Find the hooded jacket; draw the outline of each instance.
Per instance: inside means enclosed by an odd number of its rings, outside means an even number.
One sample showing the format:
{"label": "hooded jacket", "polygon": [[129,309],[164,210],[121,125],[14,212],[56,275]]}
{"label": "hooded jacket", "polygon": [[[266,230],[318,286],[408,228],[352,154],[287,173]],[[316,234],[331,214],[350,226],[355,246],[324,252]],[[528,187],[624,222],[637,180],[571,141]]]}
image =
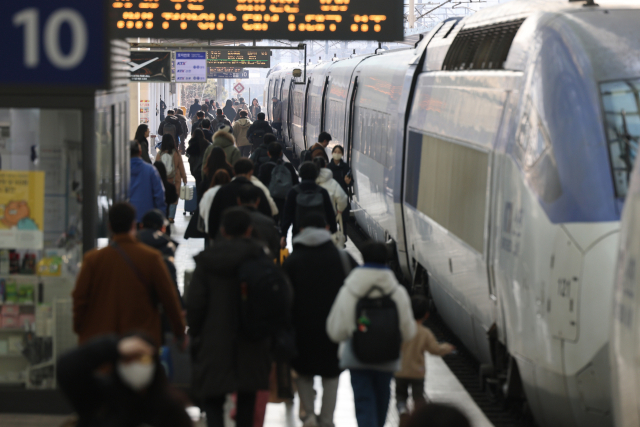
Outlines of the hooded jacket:
{"label": "hooded jacket", "polygon": [[205,152],[204,159],[207,160],[211,151],[214,147],[218,147],[222,148],[226,155],[227,161],[233,166],[238,159],[240,159],[241,155],[239,150],[235,145],[235,140],[233,135],[225,131],[217,131],[213,136],[213,143],[209,146]]}
{"label": "hooded jacket", "polygon": [[[345,269],[342,256],[331,240],[331,234],[325,229],[309,227],[301,231],[293,240],[293,252],[282,265],[290,280],[294,291],[294,300],[292,314],[292,324],[294,325],[298,355],[291,363],[298,374],[307,376],[318,375],[325,377],[337,377],[341,372],[338,356],[338,344],[331,341],[326,331],[326,322],[333,303],[348,273]],[[347,255],[350,269],[357,265],[353,259]]]}
{"label": "hooded jacket", "polygon": [[187,315],[192,343],[193,392],[201,399],[217,397],[233,392],[252,392],[269,389],[269,376],[272,361],[269,352],[269,340],[248,341],[239,334],[240,304],[240,285],[237,278],[237,271],[242,263],[252,258],[264,256],[264,248],[253,239],[237,238],[219,240],[195,257],[196,266],[187,296]]}
{"label": "hooded jacket", "polygon": [[266,120],[255,120],[251,126],[250,127],[247,134],[249,138],[257,131],[261,131],[265,134],[269,133],[273,134],[274,133],[272,128]]}
{"label": "hooded jacket", "polygon": [[224,124],[231,126],[231,123],[225,115],[224,114],[220,116],[216,115],[215,119],[211,122],[211,127],[209,128],[213,131],[217,130],[219,125]]}
{"label": "hooded jacket", "polygon": [[181,122],[176,116],[167,116],[163,122],[159,125],[158,132],[159,135],[164,135],[164,129],[165,125],[169,124],[169,123],[174,125],[176,130],[175,138],[176,136],[176,138],[182,135],[183,134],[183,130]]}
{"label": "hooded jacket", "polygon": [[316,179],[316,183],[322,187],[328,192],[333,204],[334,209],[338,212],[343,212],[346,208],[348,203],[348,199],[347,195],[338,183],[334,180],[332,171],[326,168],[322,168],[319,172],[318,178]]}
{"label": "hooded jacket", "polygon": [[[414,319],[409,296],[405,288],[398,283],[393,272],[385,266],[372,264],[365,264],[364,266],[357,268],[347,277],[334,302],[326,323],[326,330],[331,340],[340,344],[339,354],[341,369],[369,369],[388,372],[394,372],[400,370],[400,357],[395,361],[379,364],[366,364],[359,361],[352,350],[351,343],[351,338],[356,327],[356,305],[359,299],[365,295],[373,285],[380,287],[385,294],[390,294],[396,305],[399,317],[399,324],[403,342],[406,342],[413,338],[416,333],[416,323]],[[371,297],[382,297],[378,291],[373,291]]]}
{"label": "hooded jacket", "polygon": [[240,118],[233,123],[233,133],[236,139],[237,147],[252,145],[251,144],[248,138],[248,129],[251,127],[252,123],[248,118]]}
{"label": "hooded jacket", "polygon": [[337,232],[337,227],[335,211],[332,206],[331,198],[326,190],[319,186],[314,181],[308,180],[302,180],[301,183],[290,190],[287,196],[280,224],[281,230],[281,236],[286,237],[288,234],[288,230],[292,225],[292,232],[295,237],[300,230],[296,221],[297,201],[298,192],[297,187],[301,192],[308,191],[318,191],[322,194],[324,203],[324,215],[332,233]]}
{"label": "hooded jacket", "polygon": [[149,210],[158,209],[163,212],[166,210],[165,197],[165,190],[160,176],[156,168],[139,157],[135,157],[130,159],[130,172],[131,176],[129,192],[130,196],[130,202],[136,209],[137,221],[140,222],[142,218]]}

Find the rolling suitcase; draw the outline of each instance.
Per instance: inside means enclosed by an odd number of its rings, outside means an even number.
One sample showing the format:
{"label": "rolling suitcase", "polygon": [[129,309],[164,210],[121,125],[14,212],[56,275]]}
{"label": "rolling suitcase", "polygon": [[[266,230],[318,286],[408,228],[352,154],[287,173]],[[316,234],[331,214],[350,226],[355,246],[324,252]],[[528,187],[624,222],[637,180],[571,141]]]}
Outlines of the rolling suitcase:
{"label": "rolling suitcase", "polygon": [[184,210],[183,215],[187,215],[187,212],[191,215],[198,210],[198,203],[197,190],[195,185],[190,186],[193,192],[193,197],[189,200],[185,200],[184,203]]}

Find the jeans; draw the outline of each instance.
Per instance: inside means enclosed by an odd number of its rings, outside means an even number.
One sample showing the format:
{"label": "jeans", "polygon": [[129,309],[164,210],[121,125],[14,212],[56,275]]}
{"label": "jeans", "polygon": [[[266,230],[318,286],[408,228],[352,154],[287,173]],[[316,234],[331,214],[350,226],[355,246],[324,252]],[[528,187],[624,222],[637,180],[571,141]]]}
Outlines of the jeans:
{"label": "jeans", "polygon": [[402,407],[406,408],[406,404],[409,394],[409,387],[410,385],[415,408],[424,405],[426,402],[424,395],[424,379],[402,378],[396,378],[395,381],[396,399],[398,408]]}
{"label": "jeans", "polygon": [[[336,405],[338,387],[339,383],[339,377],[329,378],[322,377],[322,384],[323,390],[321,411],[317,419],[317,424],[321,427],[334,427],[333,421],[333,417]],[[306,376],[300,375],[297,380],[298,392],[300,399],[300,403],[305,415],[303,422],[315,415],[314,404],[315,399],[314,380],[313,376]]]}
{"label": "jeans", "polygon": [[[236,427],[253,427],[255,402],[256,402],[256,392],[237,392],[236,417]],[[207,422],[207,427],[224,427],[224,405],[226,400],[226,396],[221,396],[212,399],[208,399],[203,403],[202,408],[206,414]]]}
{"label": "jeans", "polygon": [[384,427],[387,415],[390,398],[390,383],[393,376],[392,372],[386,372],[367,369],[351,369],[350,372],[358,427]]}
{"label": "jeans", "polygon": [[173,204],[169,205],[169,211],[168,218],[174,219],[176,214],[177,206],[177,204]]}

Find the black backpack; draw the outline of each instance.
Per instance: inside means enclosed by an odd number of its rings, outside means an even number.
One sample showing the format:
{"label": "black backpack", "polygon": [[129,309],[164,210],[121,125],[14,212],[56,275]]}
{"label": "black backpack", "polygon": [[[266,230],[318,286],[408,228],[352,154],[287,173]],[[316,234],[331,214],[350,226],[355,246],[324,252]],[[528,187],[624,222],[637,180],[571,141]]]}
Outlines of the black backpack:
{"label": "black backpack", "polygon": [[[352,348],[355,355],[362,363],[375,364],[390,362],[399,359],[402,341],[397,306],[391,297],[395,290],[386,295],[379,286],[374,285],[365,295],[358,300],[356,307],[356,328],[352,338]],[[383,294],[378,298],[371,298],[370,294],[375,290]]]}
{"label": "black backpack", "polygon": [[268,150],[265,146],[261,146],[256,148],[251,155],[251,159],[254,164],[254,173],[258,173],[260,169],[261,165],[265,164],[265,163],[269,162],[270,158],[268,154]]}
{"label": "black backpack", "polygon": [[264,130],[260,129],[259,129],[255,131],[249,136],[249,139],[251,143],[253,148],[251,149],[255,150],[262,145],[264,138],[265,134]]}
{"label": "black backpack", "polygon": [[238,276],[240,284],[240,332],[245,338],[254,341],[277,335],[288,325],[292,298],[291,289],[283,272],[268,256],[265,255],[245,261],[240,267]]}
{"label": "black backpack", "polygon": [[322,187],[317,186],[316,189],[303,191],[300,186],[296,186],[295,189],[297,193],[296,200],[296,223],[299,228],[302,219],[310,213],[319,213],[327,220],[325,213],[323,193],[321,191]]}

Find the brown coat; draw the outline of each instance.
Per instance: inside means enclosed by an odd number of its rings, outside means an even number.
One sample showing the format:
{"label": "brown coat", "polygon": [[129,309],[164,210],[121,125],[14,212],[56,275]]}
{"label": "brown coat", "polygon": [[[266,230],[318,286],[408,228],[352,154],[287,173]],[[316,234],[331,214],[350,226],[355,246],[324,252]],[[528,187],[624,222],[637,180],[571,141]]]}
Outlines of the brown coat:
{"label": "brown coat", "polygon": [[315,144],[310,148],[312,159],[318,157],[323,157],[327,163],[328,164],[329,163],[329,159],[324,146],[319,142]]}
{"label": "brown coat", "polygon": [[128,234],[114,235],[114,240],[129,257],[141,274],[148,279],[148,283],[143,284],[124,258],[111,246],[98,250],[92,250],[85,254],[81,270],[76,281],[76,286],[72,294],[74,331],[79,335],[80,344],[96,336],[113,333],[120,335],[136,330],[146,332],[159,346],[161,342],[161,320],[158,307],[153,304],[149,289],[153,287],[158,301],[163,307],[176,337],[181,339],[185,334],[185,327],[176,290],[160,252],[139,242]]}
{"label": "brown coat", "polygon": [[[175,175],[173,179],[169,178],[168,179],[169,182],[174,184],[176,188],[178,195],[180,194],[181,183],[187,184],[187,177],[182,157],[177,150],[173,150],[173,158],[175,171]],[[160,151],[156,156],[155,161],[161,161],[161,157],[165,152]],[[179,203],[176,200],[175,204]]]}

